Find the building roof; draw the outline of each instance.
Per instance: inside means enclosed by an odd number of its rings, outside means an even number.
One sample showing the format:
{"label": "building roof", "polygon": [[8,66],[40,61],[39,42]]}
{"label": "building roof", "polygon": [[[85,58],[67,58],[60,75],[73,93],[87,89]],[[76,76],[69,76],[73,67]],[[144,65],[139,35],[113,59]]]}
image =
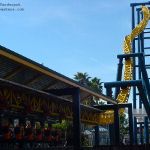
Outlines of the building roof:
{"label": "building roof", "polygon": [[[93,97],[91,96],[95,96],[99,98],[114,104],[116,103],[116,101],[100,93],[98,93],[94,91],[88,87],[84,86],[73,80],[65,76],[38,63],[19,54],[9,49],[2,46],[0,46],[0,78],[24,85],[33,88],[37,90],[43,91],[53,89],[76,88],[74,87],[76,87],[80,89],[81,93],[80,98],[81,96],[81,100],[87,99]],[[65,98],[71,100],[71,96],[65,96]]]}

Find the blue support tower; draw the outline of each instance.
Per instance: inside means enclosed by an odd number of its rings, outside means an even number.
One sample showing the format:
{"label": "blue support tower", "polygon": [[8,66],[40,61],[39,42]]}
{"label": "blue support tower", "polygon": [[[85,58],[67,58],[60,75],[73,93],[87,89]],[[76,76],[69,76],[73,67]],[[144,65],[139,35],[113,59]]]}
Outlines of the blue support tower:
{"label": "blue support tower", "polygon": [[148,117],[145,117],[144,120],[144,134],[145,140],[145,144],[149,144],[149,133],[148,129],[149,131],[148,124]]}
{"label": "blue support tower", "polygon": [[137,144],[137,119],[138,118],[134,117],[134,144]]}
{"label": "blue support tower", "polygon": [[[125,88],[129,86],[133,87],[133,108],[134,110],[139,109],[144,109],[145,107],[145,111],[147,115],[147,119],[144,120],[144,115],[142,116],[144,121],[140,122],[139,123],[138,117],[136,118],[139,114],[133,114],[133,117],[132,114],[132,105],[129,111],[130,116],[129,119],[130,126],[129,124],[130,136],[130,144],[138,144],[137,137],[138,130],[139,128],[140,139],[140,143],[142,144],[144,143],[143,128],[144,126],[145,132],[145,143],[148,144],[149,134],[149,128],[148,124],[149,124],[148,118],[150,121],[150,81],[149,83],[150,76],[150,72],[148,72],[148,69],[150,69],[150,61],[148,64],[147,58],[150,58],[150,53],[146,52],[146,50],[150,50],[150,46],[147,46],[148,42],[145,41],[150,39],[150,28],[150,27],[146,27],[144,31],[137,37],[133,40],[132,45],[132,52],[131,54],[127,54],[119,55],[117,56],[119,60],[117,74],[117,78],[116,82],[109,82],[104,84],[106,89],[107,96],[112,96],[112,88],[115,88],[115,100],[120,90],[120,88]],[[142,21],[143,17],[142,13],[141,12],[141,6],[144,5],[150,5],[150,1],[146,3],[133,3],[131,4],[132,12],[132,30]],[[132,58],[133,62],[133,80],[121,81],[122,78],[123,60],[128,58]],[[119,140],[119,131],[114,130],[118,128],[119,130],[119,121],[118,108],[114,106],[114,127],[115,127],[113,132],[110,137],[110,142],[116,144]],[[115,137],[113,142],[113,136],[115,132]],[[141,126],[137,126],[138,123]],[[111,131],[110,134],[113,130],[109,130]],[[145,30],[149,30],[149,31],[145,31]],[[132,135],[132,131],[134,131],[133,133]],[[149,37],[148,35],[149,32]]]}
{"label": "blue support tower", "polygon": [[95,126],[95,147],[98,147],[99,145],[99,126],[97,126],[99,125]]}
{"label": "blue support tower", "polygon": [[141,122],[139,127],[140,131],[140,143],[143,144],[143,123]]}
{"label": "blue support tower", "polygon": [[[149,43],[150,41],[150,29],[149,24],[148,24],[144,31],[137,37],[133,40],[132,47],[132,53],[136,54],[137,53],[143,53],[143,55],[142,59],[139,59],[133,58],[133,80],[138,80],[143,79],[143,83],[145,87],[144,90],[148,90],[146,92],[147,98],[148,96],[149,106],[150,104],[150,86],[149,82],[150,76],[150,71],[147,69],[150,69],[150,47]],[[143,5],[147,5],[145,6],[150,7],[150,2],[147,2],[143,3],[133,3],[131,4],[132,16],[132,28],[133,30],[138,23],[143,19],[143,16],[141,12],[141,6]],[[143,109],[143,105],[142,98],[139,93],[139,90],[135,87],[133,87],[133,109]],[[144,125],[144,128],[147,133],[145,132],[144,136],[147,141],[146,143],[148,143],[148,134],[149,136],[148,129],[148,119],[144,120],[143,120],[144,124],[140,123],[141,128],[140,128],[142,131],[142,125]],[[134,128],[134,142],[137,143],[137,139],[136,141],[137,136],[137,132]],[[137,120],[135,117],[134,122],[134,126],[135,127],[137,127]],[[140,132],[140,137],[143,138],[142,132]],[[144,139],[141,139],[141,143],[143,143],[142,140]],[[144,119],[144,115],[143,118]]]}

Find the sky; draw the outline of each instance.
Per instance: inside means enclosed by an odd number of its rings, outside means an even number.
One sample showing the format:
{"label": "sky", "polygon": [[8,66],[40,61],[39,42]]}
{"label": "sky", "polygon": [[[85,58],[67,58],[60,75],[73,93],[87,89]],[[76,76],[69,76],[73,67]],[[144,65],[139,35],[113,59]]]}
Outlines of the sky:
{"label": "sky", "polygon": [[0,10],[0,45],[6,47],[47,67],[71,78],[73,78],[76,72],[87,72],[92,77],[96,77],[100,78],[102,82],[116,81],[117,64],[118,62],[117,55],[122,53],[123,38],[131,32],[131,10],[130,3],[137,2],[146,2],[139,0],[0,0],[0,9],[6,7],[1,4],[18,4],[15,6],[6,6],[9,8],[14,8],[14,11],[4,11]]}

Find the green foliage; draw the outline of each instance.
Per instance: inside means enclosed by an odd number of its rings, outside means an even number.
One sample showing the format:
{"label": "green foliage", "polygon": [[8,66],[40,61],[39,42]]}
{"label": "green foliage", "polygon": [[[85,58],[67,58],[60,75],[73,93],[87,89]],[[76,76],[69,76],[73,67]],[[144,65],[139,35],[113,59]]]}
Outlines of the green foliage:
{"label": "green foliage", "polygon": [[[87,86],[93,90],[94,91],[98,93],[102,93],[103,89],[101,80],[100,79],[96,77],[92,78],[85,72],[85,73],[80,72],[76,72],[78,73],[74,75],[74,79],[85,86]],[[100,105],[105,103],[103,102],[98,98],[96,97],[91,97],[91,100],[88,100],[90,99],[84,101],[83,103],[86,105],[92,105],[96,104]]]}
{"label": "green foliage", "polygon": [[91,77],[89,77],[89,76],[86,72],[84,73],[80,72],[76,72],[78,73],[74,75],[74,79],[80,83],[84,85],[89,86],[90,81],[89,81]]}
{"label": "green foliage", "polygon": [[102,93],[102,84],[100,79],[96,77],[95,77],[91,79],[89,83],[90,87],[95,91],[99,93]]}
{"label": "green foliage", "polygon": [[64,131],[66,131],[69,125],[69,122],[65,120],[61,120],[63,121],[60,123],[52,124],[52,127],[56,129],[60,129]]}
{"label": "green foliage", "polygon": [[124,137],[127,133],[128,135],[129,128],[128,124],[128,120],[125,113],[121,115],[120,116],[120,136],[122,141]]}
{"label": "green foliage", "polygon": [[92,78],[85,72],[85,73],[80,72],[76,72],[78,73],[74,75],[74,79],[80,83],[84,85],[88,86],[93,90],[96,92],[101,93],[102,93],[102,87],[103,89],[102,84],[102,83],[100,79],[96,77]]}
{"label": "green foliage", "polygon": [[88,139],[87,135],[81,134],[81,145],[84,146],[89,146]]}

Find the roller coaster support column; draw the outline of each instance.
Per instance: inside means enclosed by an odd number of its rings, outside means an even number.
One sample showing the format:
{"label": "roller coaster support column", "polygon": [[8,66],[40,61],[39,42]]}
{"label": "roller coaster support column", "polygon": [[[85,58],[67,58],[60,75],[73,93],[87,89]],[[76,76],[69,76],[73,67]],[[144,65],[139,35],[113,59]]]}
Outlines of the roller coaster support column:
{"label": "roller coaster support column", "polygon": [[119,122],[119,116],[118,109],[119,111],[118,105],[114,105],[114,127],[115,131],[114,129],[115,137],[114,145],[115,144],[116,145],[120,144],[120,135]]}
{"label": "roller coaster support column", "polygon": [[80,144],[80,140],[81,142],[80,137],[80,123],[81,125],[80,120],[80,89],[78,88],[76,88],[73,93],[73,131],[74,135],[73,136],[74,150],[80,150],[81,145]]}
{"label": "roller coaster support column", "polygon": [[73,149],[76,150],[80,150],[81,147],[80,142],[81,141],[80,130],[81,123],[80,120],[80,89],[78,88],[65,88],[63,89],[55,89],[47,90],[47,92],[48,92],[55,95],[59,96],[66,95],[71,95],[73,100],[72,106],[73,114]]}
{"label": "roller coaster support column", "polygon": [[[109,133],[110,145],[113,145],[114,141],[114,126],[115,125],[111,124],[109,126]],[[112,97],[112,88],[106,88],[106,94],[108,97]],[[108,103],[109,105],[109,102]]]}
{"label": "roller coaster support column", "polygon": [[146,88],[146,90],[148,97],[150,103],[150,85],[147,73],[145,66],[145,62],[144,57],[142,54],[139,58],[139,62],[141,63],[139,63],[142,74],[144,83]]}
{"label": "roller coaster support column", "polygon": [[148,121],[148,117],[145,117],[144,120],[144,132],[145,140],[145,144],[149,144],[149,130]]}
{"label": "roller coaster support column", "polygon": [[143,125],[142,124],[144,123],[140,123],[140,143],[143,144]]}
{"label": "roller coaster support column", "polygon": [[[135,27],[135,8],[136,4],[131,4],[132,14],[132,31]],[[133,108],[136,109],[136,87],[133,87]],[[132,53],[135,53],[135,38],[132,43]],[[133,68],[133,80],[137,79],[136,78],[136,75],[135,68]],[[133,58],[133,66],[135,66],[135,58]]]}
{"label": "roller coaster support column", "polygon": [[98,147],[99,145],[99,126],[95,126],[95,147]]}
{"label": "roller coaster support column", "polygon": [[134,143],[136,146],[137,142],[137,119],[138,118],[134,117]]}
{"label": "roller coaster support column", "polygon": [[128,104],[128,108],[129,122],[129,129],[130,141],[131,146],[133,143],[133,119],[132,108],[132,104]]}
{"label": "roller coaster support column", "polygon": [[[145,89],[146,89],[145,85],[143,84],[143,86],[142,85],[138,86],[139,94],[140,94],[141,99],[145,108],[146,112],[147,113],[148,117],[150,119],[150,105],[147,98],[146,91]],[[144,87],[143,87],[144,86]]]}

